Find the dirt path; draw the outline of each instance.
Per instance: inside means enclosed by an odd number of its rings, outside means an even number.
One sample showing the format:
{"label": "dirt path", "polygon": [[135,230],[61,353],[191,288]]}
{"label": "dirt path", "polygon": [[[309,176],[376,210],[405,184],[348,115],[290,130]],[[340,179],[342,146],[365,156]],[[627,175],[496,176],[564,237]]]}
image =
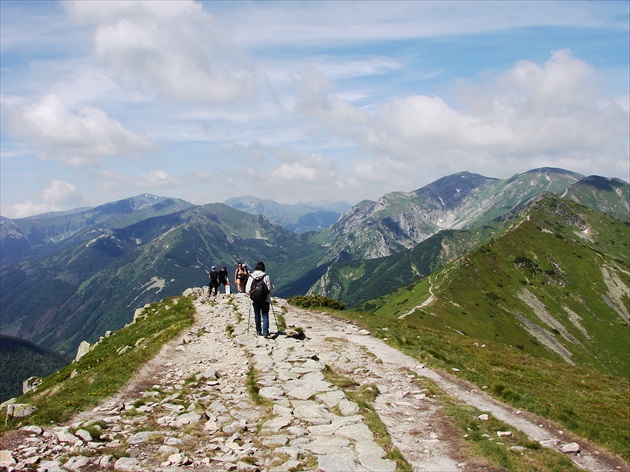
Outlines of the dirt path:
{"label": "dirt path", "polygon": [[[322,360],[337,369],[353,374],[359,382],[376,383],[382,392],[376,404],[377,411],[387,426],[394,443],[416,470],[446,471],[455,470],[473,470],[477,466],[464,461],[458,453],[462,443],[450,435],[448,423],[444,419],[439,406],[422,395],[406,373],[412,373],[432,380],[448,395],[493,416],[525,434],[531,439],[558,451],[567,443],[577,442],[581,449],[580,454],[570,456],[578,467],[595,472],[629,470],[627,465],[616,457],[582,439],[562,431],[558,426],[538,416],[518,411],[494,399],[473,385],[452,375],[430,369],[378,339],[366,334],[351,323],[326,315],[287,306],[289,310],[285,316],[289,325],[301,326],[318,352],[322,353]],[[482,470],[490,470],[482,465]]]}

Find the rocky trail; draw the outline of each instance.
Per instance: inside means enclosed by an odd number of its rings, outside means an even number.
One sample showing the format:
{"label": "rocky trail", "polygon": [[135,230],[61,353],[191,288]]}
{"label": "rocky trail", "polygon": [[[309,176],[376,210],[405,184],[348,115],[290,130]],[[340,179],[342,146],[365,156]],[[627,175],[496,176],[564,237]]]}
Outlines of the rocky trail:
{"label": "rocky trail", "polygon": [[[393,444],[415,471],[485,471],[500,470],[463,453],[464,435],[454,428],[443,413],[441,395],[466,403],[509,424],[543,445],[559,451],[577,441],[581,450],[570,458],[582,469],[599,472],[624,470],[625,465],[606,453],[560,431],[545,420],[512,410],[455,376],[434,371],[389,346],[353,324],[324,314],[294,308],[277,298],[270,318],[272,338],[256,336],[245,295],[220,296],[217,301],[209,301],[205,292],[198,290],[196,323],[163,348],[160,354],[146,364],[123,391],[93,410],[78,415],[67,424],[50,427],[26,427],[1,436],[0,470],[81,471],[115,470],[122,471],[230,470],[269,471],[313,470],[346,472],[357,471],[396,471],[397,465],[377,442],[368,420],[343,388],[333,385],[329,375],[342,376],[356,388],[374,392],[373,408],[386,428]],[[429,379],[441,389],[440,395],[431,394],[424,379]],[[286,320],[286,332],[276,333],[278,314]],[[255,404],[251,390],[256,390],[263,401]],[[101,438],[91,437],[98,430]]]}

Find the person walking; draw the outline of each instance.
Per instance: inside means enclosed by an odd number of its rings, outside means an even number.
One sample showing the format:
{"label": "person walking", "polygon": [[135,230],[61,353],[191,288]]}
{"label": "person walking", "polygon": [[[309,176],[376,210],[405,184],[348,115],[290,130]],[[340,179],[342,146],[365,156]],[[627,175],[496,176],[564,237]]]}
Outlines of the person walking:
{"label": "person walking", "polygon": [[228,276],[227,267],[223,266],[225,267],[222,267],[218,274],[219,278],[219,285],[223,284],[224,286],[225,293],[228,294],[230,293],[229,284],[229,280]]}
{"label": "person walking", "polygon": [[212,297],[212,293],[214,289],[214,298],[216,298],[218,294],[219,280],[219,274],[216,270],[216,266],[212,266],[211,270],[209,274],[209,297]]}
{"label": "person walking", "polygon": [[265,271],[265,263],[261,261],[257,263],[254,271],[250,274],[246,284],[245,291],[249,294],[252,299],[252,304],[254,313],[254,317],[257,335],[262,335],[269,338],[269,312],[271,300],[271,296],[274,289],[272,282],[269,276]]}
{"label": "person walking", "polygon": [[246,264],[241,263],[239,262],[235,271],[234,277],[236,284],[238,293],[244,292],[246,284],[249,274],[246,268]]}

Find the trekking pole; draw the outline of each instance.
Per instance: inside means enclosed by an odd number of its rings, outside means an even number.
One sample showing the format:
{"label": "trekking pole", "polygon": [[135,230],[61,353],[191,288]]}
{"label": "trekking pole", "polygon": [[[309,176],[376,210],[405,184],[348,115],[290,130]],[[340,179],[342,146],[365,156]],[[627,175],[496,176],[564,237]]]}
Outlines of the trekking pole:
{"label": "trekking pole", "polygon": [[249,304],[248,317],[247,332],[247,336],[249,333],[250,319],[252,306],[250,302]]}

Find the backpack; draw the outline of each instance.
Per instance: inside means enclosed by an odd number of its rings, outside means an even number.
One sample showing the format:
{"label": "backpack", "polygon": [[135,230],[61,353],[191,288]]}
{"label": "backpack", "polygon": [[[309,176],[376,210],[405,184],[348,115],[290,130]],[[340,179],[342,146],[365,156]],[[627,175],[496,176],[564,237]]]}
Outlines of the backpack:
{"label": "backpack", "polygon": [[212,271],[211,273],[210,271],[210,281],[213,283],[217,283],[218,281],[218,274],[216,271]]}
{"label": "backpack", "polygon": [[254,277],[251,285],[249,294],[251,299],[254,303],[262,303],[266,301],[269,293],[269,290],[263,279],[264,279],[265,275],[255,278]]}

